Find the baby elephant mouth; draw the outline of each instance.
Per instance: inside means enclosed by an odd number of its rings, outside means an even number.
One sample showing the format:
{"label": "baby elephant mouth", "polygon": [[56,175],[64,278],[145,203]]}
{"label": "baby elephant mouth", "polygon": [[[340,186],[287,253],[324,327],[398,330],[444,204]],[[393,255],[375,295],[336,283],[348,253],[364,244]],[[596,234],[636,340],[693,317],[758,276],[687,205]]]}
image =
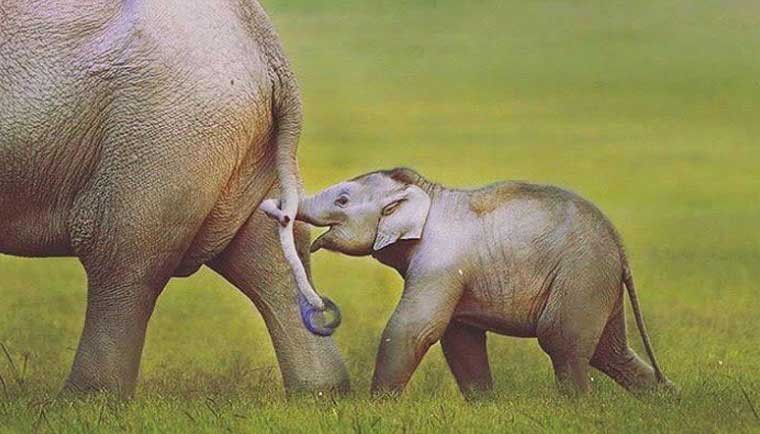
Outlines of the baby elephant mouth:
{"label": "baby elephant mouth", "polygon": [[314,253],[325,247],[327,242],[327,238],[332,233],[334,229],[334,225],[329,225],[329,229],[324,232],[311,244],[310,251],[312,253]]}

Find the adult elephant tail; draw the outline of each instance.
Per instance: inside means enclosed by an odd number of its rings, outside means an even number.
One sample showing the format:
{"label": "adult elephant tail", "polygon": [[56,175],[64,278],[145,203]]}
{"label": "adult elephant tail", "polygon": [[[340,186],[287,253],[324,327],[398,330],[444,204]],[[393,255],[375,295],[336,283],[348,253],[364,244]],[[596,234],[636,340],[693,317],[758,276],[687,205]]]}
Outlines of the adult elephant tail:
{"label": "adult elephant tail", "polygon": [[[301,132],[303,118],[301,101],[295,77],[284,64],[275,64],[273,68],[275,73],[273,115],[274,119],[277,171],[281,194],[280,201],[281,216],[279,230],[280,240],[284,255],[291,269],[298,288],[304,299],[299,304],[304,324],[312,333],[323,336],[331,335],[340,323],[340,312],[335,304],[319,296],[312,286],[296,248],[293,229],[299,205],[299,172],[297,160],[297,147]],[[326,324],[317,324],[314,320],[316,312],[330,311],[334,320]]]}
{"label": "adult elephant tail", "polygon": [[671,385],[670,381],[663,374],[655,357],[654,351],[647,331],[645,325],[633,279],[632,273],[628,262],[624,258],[623,281],[627,289],[638,329],[640,333],[646,352],[651,363],[658,383]]}

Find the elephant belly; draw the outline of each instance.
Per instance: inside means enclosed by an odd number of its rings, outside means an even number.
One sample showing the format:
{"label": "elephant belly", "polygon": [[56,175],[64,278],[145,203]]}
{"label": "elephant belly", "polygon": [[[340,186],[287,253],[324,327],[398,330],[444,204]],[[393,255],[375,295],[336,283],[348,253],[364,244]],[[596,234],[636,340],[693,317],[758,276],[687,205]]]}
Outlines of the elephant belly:
{"label": "elephant belly", "polygon": [[490,292],[480,288],[476,290],[468,289],[458,304],[454,314],[453,320],[504,335],[519,337],[535,337],[538,319],[545,303],[545,291],[533,290],[514,290],[510,288],[494,291],[495,295],[489,296]]}
{"label": "elephant belly", "polygon": [[[83,106],[94,102],[84,96],[81,101],[59,100],[68,109],[59,111],[43,109],[39,106],[55,100],[55,96],[44,93],[31,96],[9,92],[0,96],[0,119],[7,121],[0,121],[0,223],[0,252],[24,256],[65,256],[71,254],[68,230],[69,213],[76,194],[87,181],[91,173],[97,148],[93,136],[99,134],[103,126],[91,109]],[[81,130],[77,131],[72,125],[81,125]],[[61,91],[57,86],[52,93]]]}
{"label": "elephant belly", "polygon": [[37,257],[46,256],[67,256],[71,254],[69,240],[66,225],[66,209],[56,205],[54,201],[42,202],[24,193],[0,192],[0,247],[0,253],[21,256]]}

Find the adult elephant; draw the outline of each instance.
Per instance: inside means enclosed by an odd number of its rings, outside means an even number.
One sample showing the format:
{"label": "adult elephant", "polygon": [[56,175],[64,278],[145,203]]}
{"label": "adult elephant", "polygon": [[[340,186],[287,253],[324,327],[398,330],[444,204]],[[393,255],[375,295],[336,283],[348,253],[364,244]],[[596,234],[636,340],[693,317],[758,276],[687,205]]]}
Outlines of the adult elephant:
{"label": "adult elephant", "polygon": [[[313,335],[302,326],[297,297],[297,282],[279,245],[276,225],[255,209],[264,197],[282,191],[282,209],[294,216],[300,191],[295,154],[302,123],[301,103],[295,80],[270,21],[256,0],[210,0],[189,4],[183,0],[71,0],[55,1],[3,0],[0,4],[0,226],[0,252],[23,256],[78,256],[89,280],[84,328],[65,391],[110,390],[126,396],[133,393],[148,321],[163,287],[172,276],[188,276],[206,263],[248,295],[266,320],[288,391],[349,388],[346,370],[332,338]],[[308,261],[308,228],[295,226],[301,260]],[[305,299],[314,301],[306,280]],[[288,226],[293,251],[292,221]]]}

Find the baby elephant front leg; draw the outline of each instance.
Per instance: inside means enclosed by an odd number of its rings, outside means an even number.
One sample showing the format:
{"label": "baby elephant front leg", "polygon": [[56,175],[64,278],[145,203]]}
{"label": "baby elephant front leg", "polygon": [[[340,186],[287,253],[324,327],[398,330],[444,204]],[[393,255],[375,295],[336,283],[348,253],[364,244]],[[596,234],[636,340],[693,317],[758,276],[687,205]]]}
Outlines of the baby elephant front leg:
{"label": "baby elephant front leg", "polygon": [[377,358],[371,391],[373,395],[397,395],[402,392],[427,350],[442,337],[461,295],[461,283],[449,278],[437,276],[427,278],[407,279],[401,300],[383,333]]}

